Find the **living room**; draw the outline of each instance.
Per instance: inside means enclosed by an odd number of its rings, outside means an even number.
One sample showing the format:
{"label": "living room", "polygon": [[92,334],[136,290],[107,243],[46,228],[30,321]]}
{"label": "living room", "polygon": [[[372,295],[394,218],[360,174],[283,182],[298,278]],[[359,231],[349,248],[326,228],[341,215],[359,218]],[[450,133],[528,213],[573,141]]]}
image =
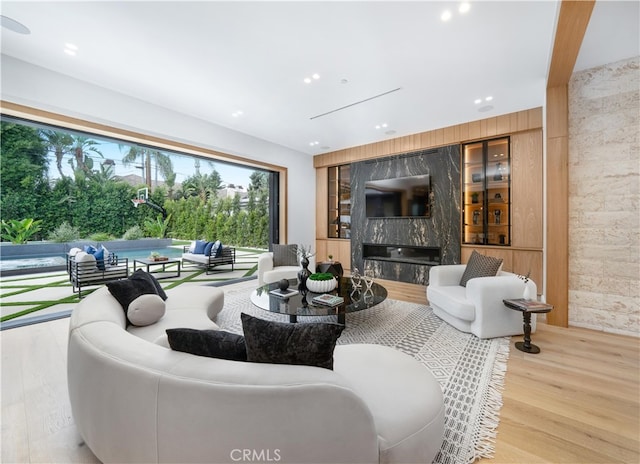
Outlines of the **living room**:
{"label": "living room", "polygon": [[[602,91],[600,82],[608,82],[608,94],[624,94],[638,87],[638,54],[597,63],[569,76],[569,133],[564,135],[568,148],[564,165],[553,165],[553,116],[548,114],[554,99],[541,84],[536,103],[511,111],[482,114],[474,108],[474,118],[451,121],[366,139],[317,151],[291,148],[262,135],[246,135],[237,121],[223,125],[207,122],[208,117],[188,115],[169,109],[165,94],[146,101],[83,80],[81,71],[54,72],[46,62],[36,63],[26,54],[6,54],[3,44],[2,67],[2,110],[5,114],[76,128],[134,138],[218,157],[269,167],[282,174],[281,242],[313,244],[322,260],[329,252],[345,262],[351,259],[352,249],[340,254],[346,245],[326,239],[326,208],[321,208],[325,186],[320,185],[319,164],[325,167],[361,160],[413,153],[417,150],[514,133],[491,128],[489,122],[517,119],[521,114],[533,115],[534,127],[544,134],[545,172],[545,242],[539,251],[543,257],[537,291],[563,315],[558,326],[589,328],[591,331],[563,332],[553,324],[554,312],[549,314],[548,332],[541,328],[540,344],[561,359],[567,351],[588,343],[612,348],[611,358],[601,359],[602,365],[626,356],[621,345],[628,344],[637,349],[639,327],[637,207],[638,160],[637,132],[629,134],[626,128],[637,124],[637,99],[621,110],[608,110],[588,104],[585,93]],[[522,415],[502,415],[501,425],[511,426],[500,437],[512,437],[497,449],[496,462],[524,462],[536,458],[554,460],[546,454],[537,455],[515,438]],[[552,370],[547,363],[532,357],[518,357],[512,353],[508,372],[522,375],[507,386],[505,397],[516,410],[523,397],[512,397],[540,372]],[[605,425],[603,441],[625,442],[619,446],[627,451],[607,456],[609,460],[631,461],[638,451],[615,426]],[[583,450],[559,460],[594,462],[603,456],[588,453],[580,438]],[[597,129],[614,119],[635,117],[623,124],[605,138]],[[393,297],[401,299],[402,293],[424,297],[424,287],[407,289],[399,284]],[[628,402],[630,428],[637,431],[638,403]],[[608,151],[601,151],[604,141],[626,158],[611,164]],[[569,412],[558,413],[551,404],[537,404],[536,414],[551,408],[550,415],[570,416]],[[181,85],[204,85],[192,69]],[[449,128],[466,126],[473,130],[465,136],[451,136]],[[623,397],[637,393],[637,372],[631,378],[636,388],[625,387]],[[553,230],[562,230],[563,224],[568,237],[554,242]],[[539,436],[536,447],[544,449],[551,435]],[[576,389],[580,382],[590,380],[575,376],[566,381]],[[620,414],[621,406],[608,399],[603,402]],[[586,369],[582,364],[575,364],[563,373]],[[533,397],[544,388],[537,386],[526,392]],[[569,418],[565,428],[582,429]],[[602,118],[589,118],[597,110],[602,111]],[[2,11],[10,16],[11,1]],[[312,77],[309,86],[323,82]],[[607,390],[606,382],[602,379],[601,390]],[[601,142],[597,151],[593,140]],[[525,274],[527,269],[514,269]],[[618,338],[608,333],[625,335]],[[544,26],[553,30],[555,24]]]}

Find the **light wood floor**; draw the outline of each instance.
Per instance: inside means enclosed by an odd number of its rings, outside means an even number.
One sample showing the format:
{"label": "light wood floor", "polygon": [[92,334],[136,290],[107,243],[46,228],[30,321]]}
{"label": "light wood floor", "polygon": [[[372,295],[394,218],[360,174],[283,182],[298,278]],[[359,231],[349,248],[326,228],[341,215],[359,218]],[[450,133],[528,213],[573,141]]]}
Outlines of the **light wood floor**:
{"label": "light wood floor", "polygon": [[[483,459],[481,463],[640,463],[640,340],[632,338],[573,328],[566,329],[540,324],[532,340],[543,349],[539,355],[524,354],[512,346],[507,372],[494,459]],[[66,343],[68,319],[54,321],[1,332],[2,364],[2,418],[1,463],[8,463],[93,463],[98,461],[82,443],[72,420],[66,384]],[[389,288],[390,298],[424,300],[424,293]]]}

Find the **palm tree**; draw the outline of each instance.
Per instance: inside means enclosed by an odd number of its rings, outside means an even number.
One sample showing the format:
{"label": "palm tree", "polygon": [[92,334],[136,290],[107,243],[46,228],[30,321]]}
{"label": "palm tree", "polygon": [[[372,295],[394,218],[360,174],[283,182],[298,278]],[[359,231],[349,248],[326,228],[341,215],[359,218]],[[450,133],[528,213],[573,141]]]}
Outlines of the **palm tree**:
{"label": "palm tree", "polygon": [[105,158],[100,151],[96,148],[99,144],[98,142],[87,137],[83,136],[73,136],[72,150],[74,155],[76,165],[76,169],[86,174],[91,174],[91,170],[93,166],[93,161],[89,153],[93,153],[98,155],[103,158]]}
{"label": "palm tree", "polygon": [[[123,164],[127,166],[134,163],[139,159],[143,162],[145,173],[145,182],[150,191],[152,187],[151,176],[151,159],[154,158],[156,166],[163,178],[167,179],[173,172],[172,162],[169,156],[157,150],[144,147],[124,145],[119,145],[120,151],[128,150],[122,160]],[[157,183],[157,174],[156,176],[156,185]]]}
{"label": "palm tree", "polygon": [[65,176],[62,171],[62,160],[65,155],[71,152],[73,141],[73,137],[69,134],[65,132],[50,130],[41,130],[40,132],[45,141],[49,150],[55,154],[56,160],[56,166],[62,179],[66,177]]}
{"label": "palm tree", "polygon": [[204,203],[211,197],[216,195],[221,183],[220,174],[214,171],[210,174],[202,174],[198,173],[186,179],[183,184],[183,193],[187,196],[196,196],[200,198],[203,203]]}

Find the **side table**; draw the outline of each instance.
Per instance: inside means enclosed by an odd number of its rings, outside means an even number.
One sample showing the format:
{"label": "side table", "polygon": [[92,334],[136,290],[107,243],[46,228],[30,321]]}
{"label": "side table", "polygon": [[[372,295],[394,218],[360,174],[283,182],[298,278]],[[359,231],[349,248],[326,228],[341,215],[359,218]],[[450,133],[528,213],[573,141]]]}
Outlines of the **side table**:
{"label": "side table", "polygon": [[534,354],[540,353],[540,348],[537,346],[531,343],[531,313],[549,313],[554,307],[551,305],[533,300],[519,299],[506,299],[502,301],[508,308],[523,312],[524,332],[524,341],[515,343],[516,348],[524,352]]}

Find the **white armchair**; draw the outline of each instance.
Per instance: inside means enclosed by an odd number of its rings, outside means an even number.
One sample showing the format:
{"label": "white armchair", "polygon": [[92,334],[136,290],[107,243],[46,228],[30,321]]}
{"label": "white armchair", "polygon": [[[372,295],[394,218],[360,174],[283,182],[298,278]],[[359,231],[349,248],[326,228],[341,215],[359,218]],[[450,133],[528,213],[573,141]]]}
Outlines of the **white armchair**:
{"label": "white armchair", "polygon": [[[433,266],[430,270],[427,291],[427,299],[435,314],[442,319],[459,330],[476,335],[480,339],[524,334],[522,312],[507,308],[503,303],[503,299],[523,298],[524,285],[528,285],[532,296],[537,294],[536,284],[531,280],[526,284],[513,273],[499,271],[496,276],[474,278],[468,281],[465,288],[459,284],[466,267],[466,264]],[[531,322],[532,332],[535,332],[536,320],[534,313]]]}
{"label": "white armchair", "polygon": [[[303,268],[299,265],[295,266],[291,265],[281,266],[274,266],[273,252],[269,252],[259,255],[257,265],[258,287],[271,283],[276,282],[282,279],[290,279],[297,278],[297,274]],[[315,260],[312,256],[309,260],[309,264],[308,268],[312,273],[315,272]]]}

